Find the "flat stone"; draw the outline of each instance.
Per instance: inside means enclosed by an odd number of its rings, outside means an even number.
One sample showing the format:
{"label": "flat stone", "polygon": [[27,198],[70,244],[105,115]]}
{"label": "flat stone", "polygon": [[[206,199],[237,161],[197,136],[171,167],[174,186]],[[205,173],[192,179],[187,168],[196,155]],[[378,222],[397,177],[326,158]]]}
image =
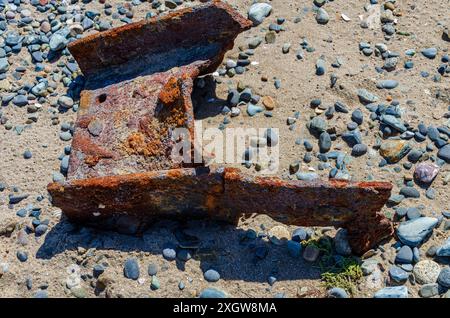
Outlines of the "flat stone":
{"label": "flat stone", "polygon": [[404,222],[400,224],[397,230],[397,235],[402,243],[412,247],[418,246],[432,231],[434,227],[438,224],[438,219],[431,217],[421,217],[416,219]]}
{"label": "flat stone", "polygon": [[419,291],[419,295],[424,298],[428,298],[436,296],[439,294],[439,285],[436,283],[433,283],[429,284],[422,285]]}
{"label": "flat stone", "polygon": [[228,297],[227,293],[219,289],[213,288],[207,288],[203,290],[202,290],[199,295],[199,298],[228,298]]}
{"label": "flat stone", "polygon": [[386,140],[381,144],[380,149],[380,155],[384,158],[390,163],[395,163],[401,160],[411,149],[411,147],[407,141],[403,140]]}
{"label": "flat stone", "polygon": [[392,287],[386,287],[380,290],[375,293],[374,298],[408,298],[408,290],[406,286],[396,286]]}

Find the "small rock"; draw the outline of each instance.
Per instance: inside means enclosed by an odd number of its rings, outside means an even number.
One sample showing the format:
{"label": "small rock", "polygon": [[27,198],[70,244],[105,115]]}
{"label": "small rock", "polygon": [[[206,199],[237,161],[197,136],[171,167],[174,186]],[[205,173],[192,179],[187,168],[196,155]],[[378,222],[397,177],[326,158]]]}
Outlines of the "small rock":
{"label": "small rock", "polygon": [[400,249],[397,253],[395,260],[396,263],[403,264],[411,264],[413,260],[413,252],[411,248],[409,246],[405,245],[400,248]]}
{"label": "small rock", "polygon": [[446,288],[450,288],[450,267],[446,266],[448,267],[443,268],[440,273],[438,277],[437,282],[442,286]]}
{"label": "small rock", "polygon": [[223,291],[219,289],[213,288],[207,288],[203,290],[202,290],[199,295],[199,298],[228,298],[228,294]]}
{"label": "small rock", "polygon": [[256,26],[262,23],[265,18],[270,14],[272,10],[272,6],[266,3],[254,3],[249,9],[248,14],[248,18],[253,22],[253,26]]}
{"label": "small rock", "polygon": [[406,286],[396,286],[392,287],[386,287],[380,290],[375,293],[374,298],[408,298],[408,290]]}
{"label": "small rock", "polygon": [[411,148],[408,142],[404,140],[385,140],[381,145],[379,150],[381,155],[384,158],[390,163],[395,163],[401,160],[411,149]]}
{"label": "small rock", "polygon": [[220,279],[220,275],[217,271],[213,269],[209,269],[204,273],[204,277],[206,281],[211,282],[216,282]]}
{"label": "small rock", "polygon": [[306,261],[311,262],[315,262],[319,256],[320,252],[320,250],[316,247],[313,245],[307,245],[305,249],[304,250],[303,257]]}
{"label": "small rock", "polygon": [[124,275],[125,277],[130,279],[137,280],[139,277],[140,273],[139,266],[136,258],[130,258],[128,259],[127,259],[124,265]]}
{"label": "small rock", "polygon": [[411,247],[414,247],[422,243],[425,238],[431,233],[433,229],[438,223],[438,219],[430,217],[420,217],[410,221],[402,222],[399,226],[397,230],[397,235],[402,243],[407,245]]}
{"label": "small rock", "polygon": [[344,256],[348,256],[351,255],[352,251],[350,245],[348,241],[348,237],[347,230],[342,228],[340,228],[336,233],[334,240],[334,245],[337,253]]}
{"label": "small rock", "polygon": [[415,179],[420,183],[426,184],[430,184],[434,179],[437,175],[439,171],[439,167],[435,164],[434,163],[430,163],[422,162],[416,166],[414,174]]}
{"label": "small rock", "polygon": [[428,284],[435,283],[439,275],[441,269],[440,268],[439,264],[431,260],[423,260],[415,264],[413,271],[416,281],[420,284]]}
{"label": "small rock", "polygon": [[430,59],[434,59],[436,57],[437,53],[437,49],[433,47],[432,48],[428,48],[421,51],[422,54],[426,57]]}
{"label": "small rock", "polygon": [[349,297],[345,290],[341,288],[337,287],[334,287],[328,291],[328,297],[331,298],[349,298]]}
{"label": "small rock", "polygon": [[422,285],[419,291],[419,295],[424,298],[428,298],[436,296],[439,294],[439,285],[436,283],[433,283],[429,284]]}
{"label": "small rock", "polygon": [[315,19],[316,18],[317,23],[322,24],[327,24],[329,21],[329,16],[325,9],[321,8],[318,9]]}

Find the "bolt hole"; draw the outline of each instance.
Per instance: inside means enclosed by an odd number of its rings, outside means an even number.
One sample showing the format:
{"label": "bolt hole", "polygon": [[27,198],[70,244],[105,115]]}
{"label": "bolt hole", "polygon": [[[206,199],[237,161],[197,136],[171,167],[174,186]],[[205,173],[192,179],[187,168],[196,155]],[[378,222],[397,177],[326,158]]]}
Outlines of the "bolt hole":
{"label": "bolt hole", "polygon": [[99,103],[102,103],[106,101],[107,96],[106,94],[102,94],[98,96],[97,99]]}

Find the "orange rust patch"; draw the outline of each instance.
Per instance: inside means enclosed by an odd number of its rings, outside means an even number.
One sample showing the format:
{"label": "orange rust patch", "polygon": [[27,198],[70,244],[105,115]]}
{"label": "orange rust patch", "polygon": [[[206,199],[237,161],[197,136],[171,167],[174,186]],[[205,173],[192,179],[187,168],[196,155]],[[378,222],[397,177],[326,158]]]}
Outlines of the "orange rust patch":
{"label": "orange rust patch", "polygon": [[174,104],[176,102],[182,97],[181,88],[180,89],[181,84],[179,80],[178,79],[174,77],[170,77],[169,79],[164,86],[160,93],[158,97],[160,102],[165,106],[170,106]]}
{"label": "orange rust patch", "polygon": [[154,156],[163,154],[163,149],[161,145],[161,141],[156,138],[150,141],[146,141],[145,135],[140,132],[135,132],[130,134],[125,142],[122,147],[125,152],[129,154],[136,154],[146,156]]}

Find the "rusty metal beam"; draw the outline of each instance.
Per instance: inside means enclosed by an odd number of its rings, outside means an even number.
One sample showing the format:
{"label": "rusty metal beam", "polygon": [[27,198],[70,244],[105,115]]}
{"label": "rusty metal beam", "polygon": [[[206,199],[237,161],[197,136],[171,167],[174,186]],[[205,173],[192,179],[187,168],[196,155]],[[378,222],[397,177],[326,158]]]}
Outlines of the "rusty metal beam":
{"label": "rusty metal beam", "polygon": [[81,94],[79,114],[76,123],[66,182],[49,184],[48,189],[54,205],[60,207],[68,218],[76,222],[116,229],[131,220],[139,229],[158,217],[190,218],[195,216],[206,217],[236,223],[240,217],[256,213],[264,213],[281,222],[309,226],[334,226],[347,228],[353,249],[357,253],[362,253],[393,232],[392,224],[379,211],[390,196],[392,184],[380,182],[314,181],[287,181],[275,178],[249,176],[229,167],[211,171],[205,167],[195,167],[172,161],[170,155],[175,142],[171,137],[172,129],[179,127],[187,128],[193,137],[194,122],[191,95],[194,77],[214,70],[220,64],[226,51],[231,48],[237,35],[251,26],[251,22],[242,17],[226,4],[215,1],[195,7],[177,11],[164,16],[150,19],[86,37],[70,44],[69,49],[79,64],[87,80],[85,89]]}
{"label": "rusty metal beam", "polygon": [[67,217],[74,221],[115,228],[117,222],[121,222],[124,215],[134,219],[142,227],[159,217],[173,217],[179,219],[186,219],[194,217],[207,217],[236,224],[240,217],[258,213],[264,213],[283,223],[307,226],[331,226],[348,228],[351,243],[355,252],[362,253],[371,247],[381,239],[392,234],[392,225],[378,212],[389,197],[392,185],[384,182],[352,182],[339,180],[304,182],[306,181],[288,181],[273,177],[257,177],[245,174],[234,168],[223,168],[211,171],[204,167],[158,171],[74,180],[70,180],[62,184],[53,183],[47,188],[51,195],[53,204],[62,208]]}

